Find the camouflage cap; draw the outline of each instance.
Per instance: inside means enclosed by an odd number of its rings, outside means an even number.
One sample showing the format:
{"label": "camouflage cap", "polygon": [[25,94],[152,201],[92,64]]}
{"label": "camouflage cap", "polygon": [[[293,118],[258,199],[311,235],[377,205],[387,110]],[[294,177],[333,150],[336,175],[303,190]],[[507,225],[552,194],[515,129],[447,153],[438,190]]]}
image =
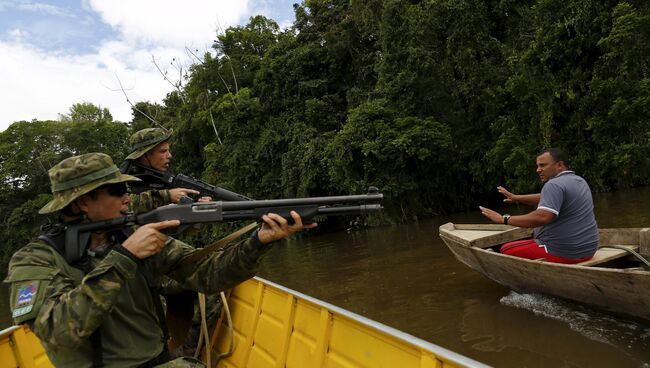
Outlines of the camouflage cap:
{"label": "camouflage cap", "polygon": [[110,156],[102,153],[90,153],[76,156],[65,159],[50,169],[48,172],[50,179],[52,191],[54,198],[42,208],[38,211],[41,215],[57,211],[63,209],[75,199],[97,188],[101,185],[131,181],[140,181],[140,179],[130,175],[122,174],[114,163]]}
{"label": "camouflage cap", "polygon": [[131,160],[139,158],[148,151],[160,143],[169,140],[174,130],[168,130],[164,128],[147,128],[138,131],[131,136],[129,141],[131,150],[131,153],[125,158]]}

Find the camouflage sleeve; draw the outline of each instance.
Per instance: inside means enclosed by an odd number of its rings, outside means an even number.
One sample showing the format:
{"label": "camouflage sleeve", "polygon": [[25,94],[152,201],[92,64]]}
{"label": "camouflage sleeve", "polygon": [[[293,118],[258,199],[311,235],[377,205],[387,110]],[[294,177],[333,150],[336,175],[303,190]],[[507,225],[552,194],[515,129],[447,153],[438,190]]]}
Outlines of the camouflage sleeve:
{"label": "camouflage sleeve", "polygon": [[181,267],[176,266],[180,260],[198,250],[178,240],[173,241],[151,260],[158,271],[166,274],[173,279],[179,281],[185,288],[205,293],[214,293],[227,290],[254,276],[261,258],[271,247],[270,245],[263,245],[259,241],[255,232],[253,236],[236,244],[214,252],[200,260]]}
{"label": "camouflage sleeve", "polygon": [[130,210],[136,214],[148,212],[158,207],[163,205],[170,204],[171,200],[169,190],[164,189],[162,190],[156,190],[146,191],[139,194],[130,194],[131,200],[130,206]]}
{"label": "camouflage sleeve", "polygon": [[[127,280],[136,276],[137,264],[128,257],[115,251],[110,252],[92,271],[83,277],[80,284],[73,279],[72,275],[66,274],[64,268],[57,266],[57,262],[65,262],[50,246],[43,245],[34,247],[27,247],[15,254],[10,261],[8,281],[13,291],[20,283],[10,281],[12,275],[20,274],[23,283],[34,270],[49,270],[50,277],[46,279],[41,278],[39,288],[43,289],[40,300],[34,300],[33,318],[28,314],[24,316],[33,319],[34,331],[40,339],[52,345],[73,348],[79,347],[102,322],[112,308],[117,299],[121,289]],[[13,311],[20,306],[15,303],[19,299],[10,302]],[[14,317],[16,323],[27,321],[23,319]]]}

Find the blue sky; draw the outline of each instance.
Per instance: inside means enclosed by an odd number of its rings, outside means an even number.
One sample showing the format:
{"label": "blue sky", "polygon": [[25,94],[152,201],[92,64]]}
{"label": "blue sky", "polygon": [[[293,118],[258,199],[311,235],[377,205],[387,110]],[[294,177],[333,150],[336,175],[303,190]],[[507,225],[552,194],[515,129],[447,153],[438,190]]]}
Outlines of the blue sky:
{"label": "blue sky", "polygon": [[121,81],[131,102],[141,101],[160,102],[173,87],[158,72],[152,60],[171,74],[177,74],[170,62],[176,59],[176,65],[185,68],[192,62],[192,57],[186,52],[185,47],[208,52],[218,29],[222,30],[235,25],[245,25],[251,16],[261,14],[273,19],[285,28],[294,21],[293,4],[302,0],[40,0],[0,0],[0,73],[0,131],[5,130],[13,121],[57,119],[59,115],[67,113],[72,104],[85,101],[109,108],[115,119],[125,121],[131,120],[130,107],[119,87]]}

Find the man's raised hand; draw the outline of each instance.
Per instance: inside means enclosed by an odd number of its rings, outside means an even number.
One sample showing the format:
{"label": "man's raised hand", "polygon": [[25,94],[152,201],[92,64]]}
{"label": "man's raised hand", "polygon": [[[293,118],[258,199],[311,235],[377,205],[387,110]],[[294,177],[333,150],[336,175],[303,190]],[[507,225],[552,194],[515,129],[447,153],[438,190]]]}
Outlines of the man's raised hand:
{"label": "man's raised hand", "polygon": [[505,198],[506,197],[503,201],[507,203],[517,203],[516,195],[510,192],[503,187],[502,186],[498,186],[497,188],[498,192],[502,194]]}

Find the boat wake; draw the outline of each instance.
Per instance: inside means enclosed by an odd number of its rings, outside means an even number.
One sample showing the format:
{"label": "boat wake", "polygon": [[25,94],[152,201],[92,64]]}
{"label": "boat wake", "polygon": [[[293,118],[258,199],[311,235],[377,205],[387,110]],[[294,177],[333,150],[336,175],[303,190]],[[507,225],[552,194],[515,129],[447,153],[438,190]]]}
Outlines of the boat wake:
{"label": "boat wake", "polygon": [[583,306],[548,296],[537,294],[522,294],[513,291],[499,300],[501,304],[531,311],[537,315],[546,317],[566,323],[574,331],[589,339],[616,347],[620,349],[623,347],[629,349],[636,345],[646,351],[650,346],[650,328],[639,323],[617,318]]}

